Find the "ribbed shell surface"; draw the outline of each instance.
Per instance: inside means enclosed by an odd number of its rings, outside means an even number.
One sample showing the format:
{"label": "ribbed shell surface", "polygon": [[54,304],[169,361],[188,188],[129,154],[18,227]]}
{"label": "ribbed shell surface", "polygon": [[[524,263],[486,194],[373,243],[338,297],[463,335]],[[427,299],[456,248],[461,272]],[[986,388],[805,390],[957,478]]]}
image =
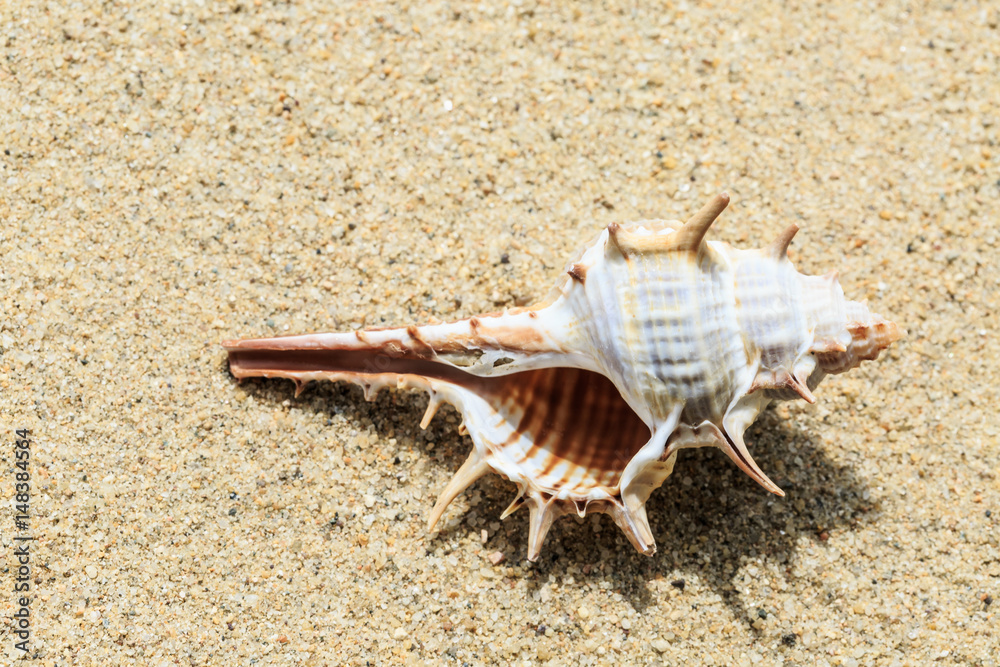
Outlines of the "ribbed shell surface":
{"label": "ribbed shell surface", "polygon": [[[594,357],[631,406],[652,428],[665,421],[677,403],[684,403],[683,422],[720,421],[748,370],[748,364],[739,326],[733,283],[733,274],[724,255],[707,245],[697,254],[671,252],[628,255],[617,252],[605,238],[605,253],[591,257],[584,255],[580,264],[588,267],[582,285],[569,283],[566,296],[567,305],[582,324]],[[642,222],[632,228],[638,232]]]}

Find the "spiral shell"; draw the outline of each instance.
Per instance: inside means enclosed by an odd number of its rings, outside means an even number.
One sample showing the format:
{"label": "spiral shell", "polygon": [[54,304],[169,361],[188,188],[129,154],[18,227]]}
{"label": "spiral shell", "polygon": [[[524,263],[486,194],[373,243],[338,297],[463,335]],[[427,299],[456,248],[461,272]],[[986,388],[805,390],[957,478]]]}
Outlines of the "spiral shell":
{"label": "spiral shell", "polygon": [[453,323],[224,342],[234,377],[284,377],[296,381],[298,394],[310,380],[344,380],[364,385],[368,399],[384,387],[419,388],[431,394],[421,426],[426,427],[442,400],[455,405],[475,446],[430,513],[429,530],[433,529],[451,501],[477,479],[491,470],[516,483],[520,492],[502,517],[527,504],[530,514],[529,559],[536,560],[551,522],[565,513],[607,512],[641,553],[656,552],[644,506],[650,494],[670,475],[679,449],[716,445],[766,490],[785,495],[753,462],[742,434],[772,400],[815,399],[812,392],[827,373],[841,373],[878,354],[903,335],[899,328],[859,303],[846,300],[834,273],[820,278],[797,273],[786,255],[798,227],[791,225],[767,248],[745,251],[703,238],[729,200],[720,194],[686,223],[656,220],[608,226],[567,269],[567,276],[546,301],[536,306],[475,317]]}

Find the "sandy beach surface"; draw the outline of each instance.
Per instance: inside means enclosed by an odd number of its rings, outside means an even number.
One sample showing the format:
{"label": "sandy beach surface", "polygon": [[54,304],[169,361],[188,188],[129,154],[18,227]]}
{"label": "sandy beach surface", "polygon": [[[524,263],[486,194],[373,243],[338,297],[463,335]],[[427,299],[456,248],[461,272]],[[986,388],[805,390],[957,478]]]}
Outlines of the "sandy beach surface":
{"label": "sandy beach surface", "polygon": [[[70,3],[0,0],[0,416],[1,664],[78,665],[996,665],[1000,648],[1000,420],[995,411],[1000,392],[1000,8],[990,2],[660,3],[481,2],[405,3],[258,0]],[[878,361],[823,382],[813,407],[801,401],[768,410],[746,435],[756,461],[788,494],[782,499],[764,492],[717,450],[682,451],[674,474],[647,504],[658,553],[638,555],[606,515],[557,521],[536,564],[527,562],[527,513],[498,520],[516,489],[489,475],[453,503],[437,533],[426,533],[427,512],[471,447],[450,407],[420,431],[426,394],[386,391],[370,404],[354,385],[315,383],[297,400],[288,380],[233,380],[221,340],[454,319],[534,302],[550,291],[573,252],[610,222],[686,217],[723,189],[733,197],[710,237],[746,248],[765,244],[791,221],[802,227],[790,253],[799,270],[815,275],[838,269],[847,295],[900,323],[909,334]],[[30,428],[29,520],[18,527],[16,433]],[[17,649],[21,596],[30,595],[27,652]],[[17,549],[26,543],[30,575],[21,578]]]}

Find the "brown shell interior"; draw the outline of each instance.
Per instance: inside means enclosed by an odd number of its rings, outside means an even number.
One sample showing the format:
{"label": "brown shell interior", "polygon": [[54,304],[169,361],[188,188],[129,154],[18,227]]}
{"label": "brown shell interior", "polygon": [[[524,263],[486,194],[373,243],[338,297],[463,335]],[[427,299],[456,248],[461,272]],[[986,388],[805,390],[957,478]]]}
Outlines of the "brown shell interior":
{"label": "brown shell interior", "polygon": [[599,373],[573,368],[549,368],[491,377],[479,377],[445,364],[410,358],[390,359],[373,351],[324,349],[307,350],[231,348],[229,364],[235,377],[284,377],[302,383],[321,378],[342,379],[377,386],[407,386],[434,389],[443,383],[471,391],[486,401],[497,418],[490,428],[478,428],[478,435],[485,440],[488,451],[515,463],[521,475],[540,492],[583,500],[592,489],[603,488],[612,496],[617,495],[620,477],[627,464],[651,436],[648,428],[629,407],[611,381]]}
{"label": "brown shell interior", "polygon": [[610,381],[599,373],[571,368],[549,368],[489,379],[488,392],[499,414],[516,424],[515,430],[505,442],[493,444],[516,460],[523,473],[542,491],[580,497],[595,488],[605,488],[611,496],[617,495],[621,474],[629,462],[650,437],[650,431],[630,408]]}

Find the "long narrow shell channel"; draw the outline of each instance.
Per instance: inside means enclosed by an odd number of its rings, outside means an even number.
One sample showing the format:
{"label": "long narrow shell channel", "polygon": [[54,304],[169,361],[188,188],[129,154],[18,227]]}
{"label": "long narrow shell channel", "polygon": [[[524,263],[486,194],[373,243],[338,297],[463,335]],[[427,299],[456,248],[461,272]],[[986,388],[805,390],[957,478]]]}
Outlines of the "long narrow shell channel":
{"label": "long narrow shell channel", "polygon": [[814,403],[813,390],[827,373],[840,373],[872,358],[903,334],[894,324],[845,299],[835,276],[814,277],[797,274],[785,254],[797,228],[792,225],[767,249],[742,251],[703,238],[729,199],[720,194],[687,222],[645,221],[624,226],[612,224],[567,269],[568,276],[545,304],[443,324],[224,342],[234,377],[277,377],[295,380],[298,395],[308,382],[321,379],[361,384],[370,400],[383,387],[422,389],[431,395],[421,427],[426,427],[442,400],[457,406],[474,446],[470,456],[439,497],[428,522],[432,531],[450,502],[481,476],[492,470],[515,483],[520,491],[504,517],[525,504],[530,512],[529,560],[536,560],[551,522],[565,513],[607,512],[641,553],[656,552],[644,506],[650,494],[670,475],[678,449],[716,445],[765,489],[784,495],[754,462],[743,440],[743,432],[771,400],[801,398]]}

